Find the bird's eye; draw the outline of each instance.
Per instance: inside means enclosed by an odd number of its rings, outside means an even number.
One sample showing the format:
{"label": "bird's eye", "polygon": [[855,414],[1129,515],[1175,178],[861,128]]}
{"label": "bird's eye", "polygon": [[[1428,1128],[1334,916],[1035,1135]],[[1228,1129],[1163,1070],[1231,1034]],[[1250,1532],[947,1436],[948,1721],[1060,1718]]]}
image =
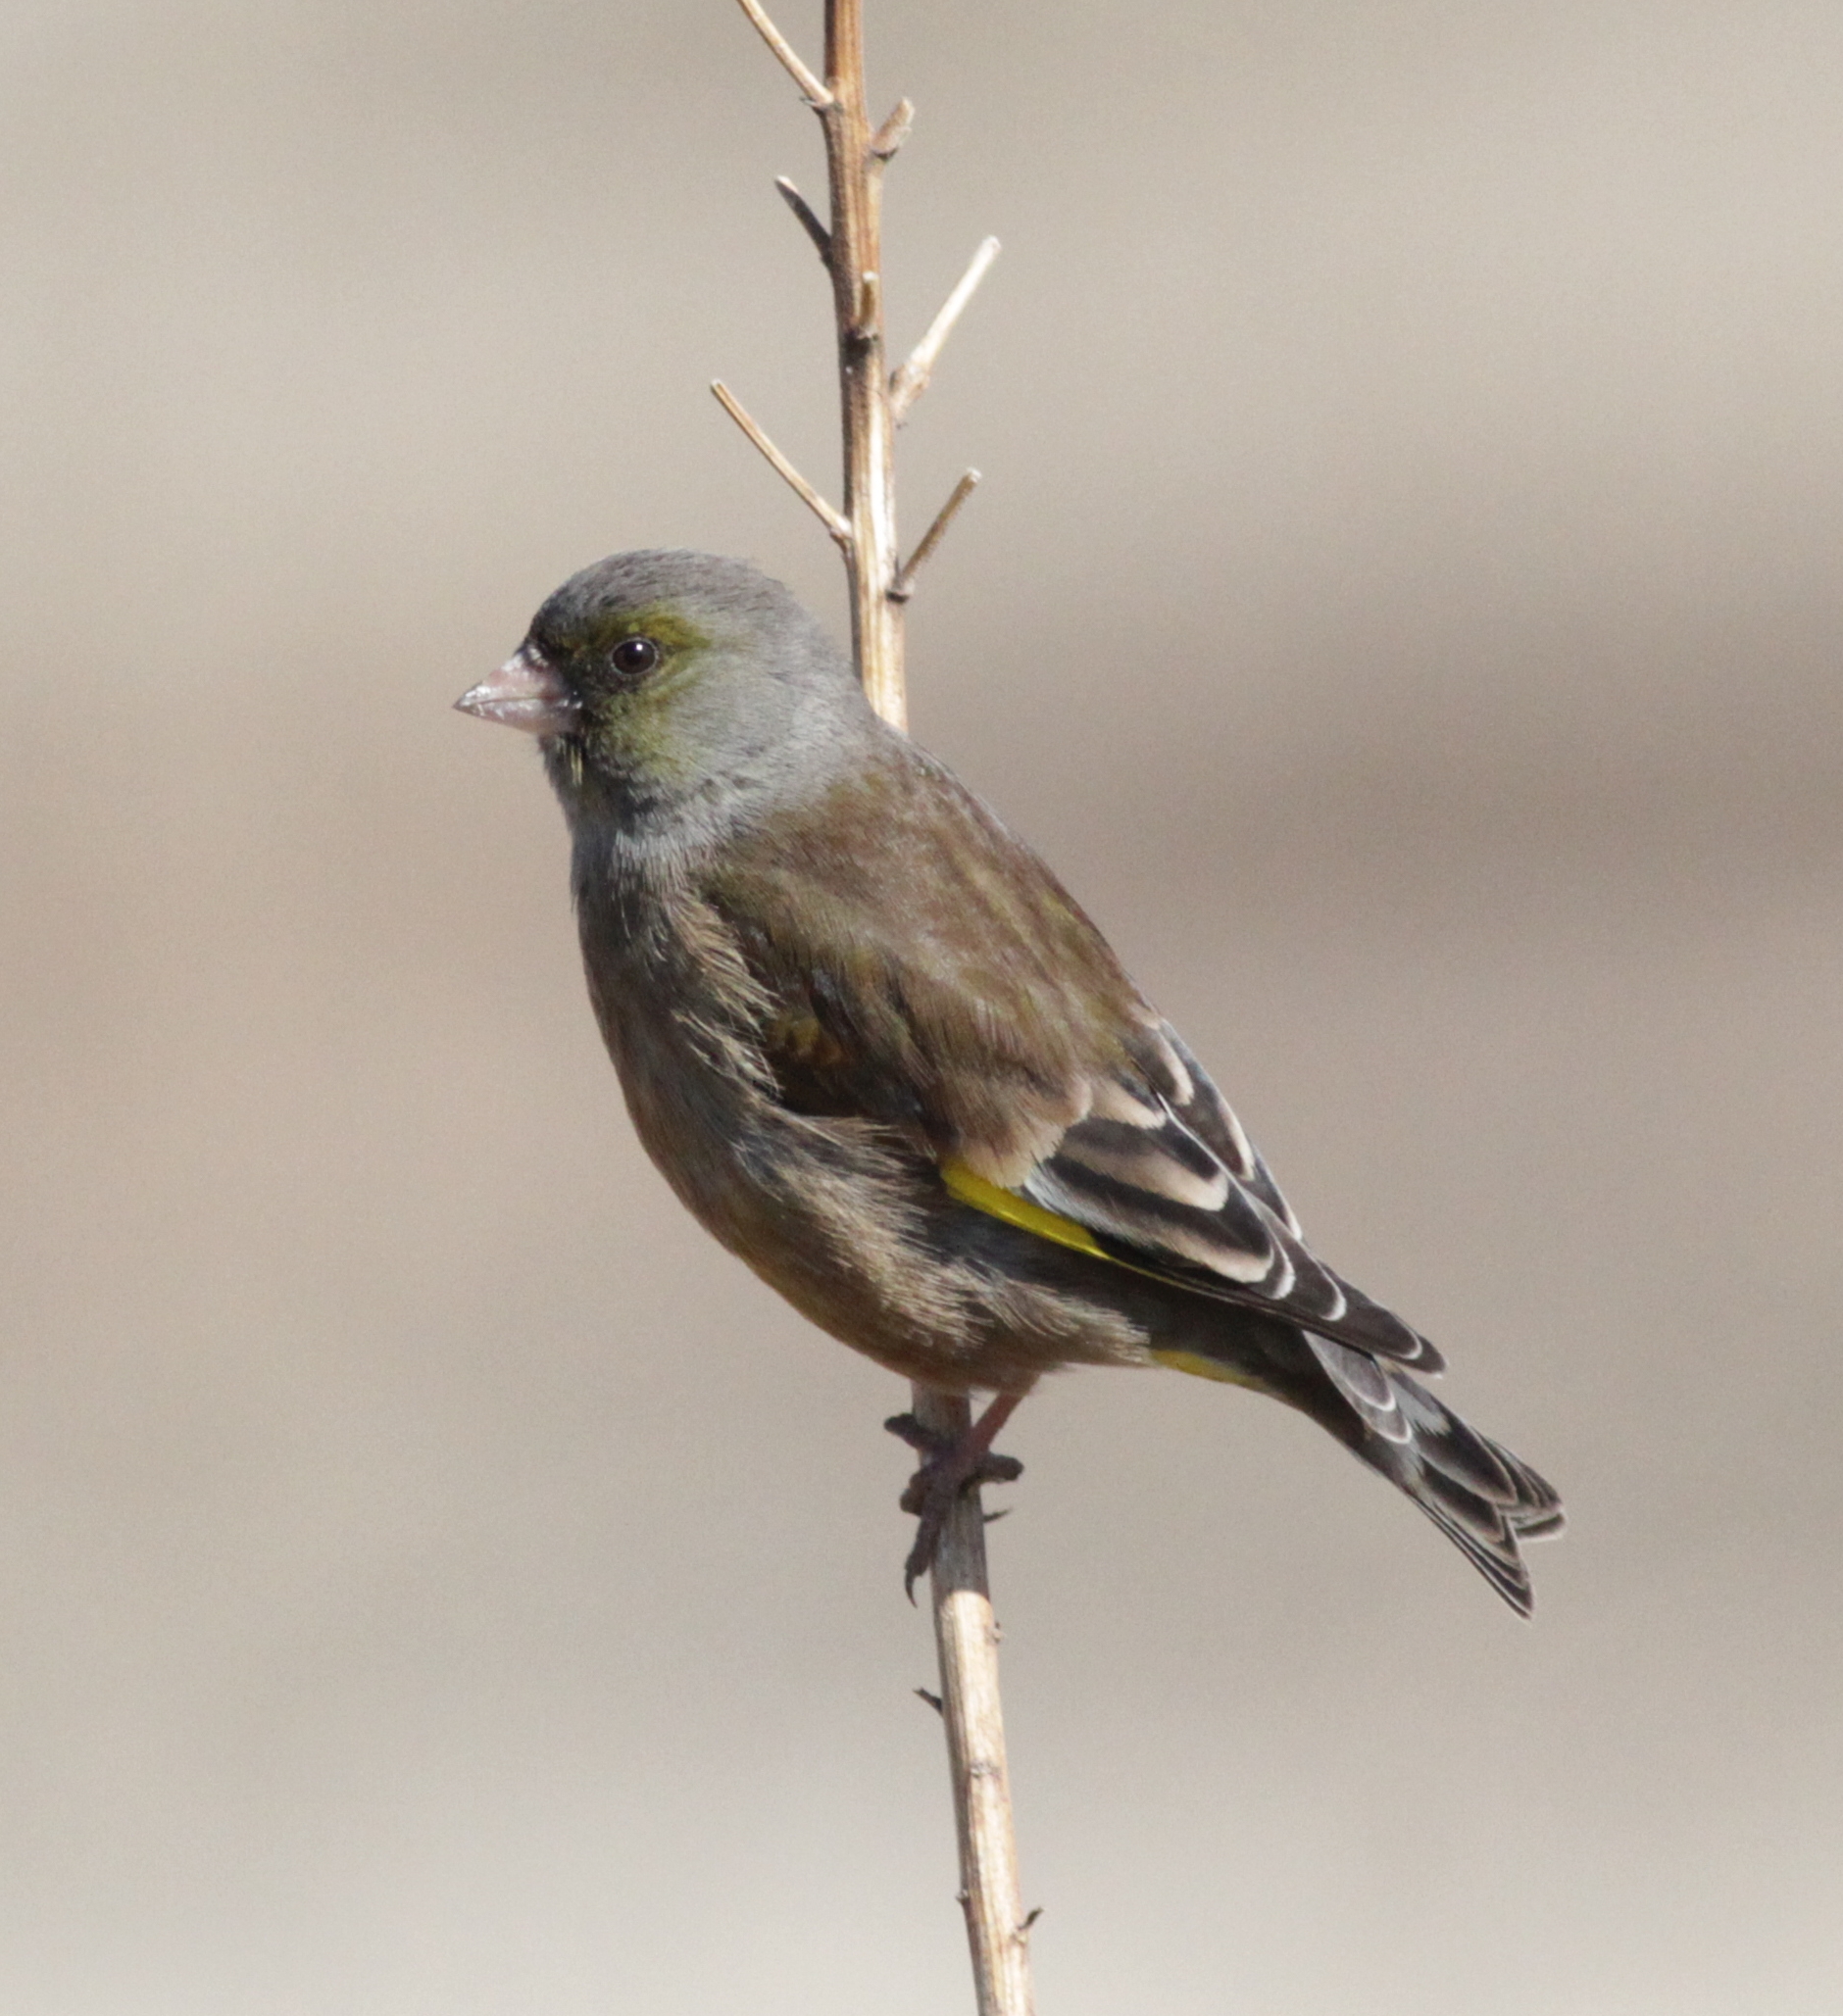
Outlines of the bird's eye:
{"label": "bird's eye", "polygon": [[654,668],[660,662],[662,654],[659,646],[651,637],[635,636],[624,640],[616,647],[612,655],[614,664],[622,672],[632,675],[642,674]]}

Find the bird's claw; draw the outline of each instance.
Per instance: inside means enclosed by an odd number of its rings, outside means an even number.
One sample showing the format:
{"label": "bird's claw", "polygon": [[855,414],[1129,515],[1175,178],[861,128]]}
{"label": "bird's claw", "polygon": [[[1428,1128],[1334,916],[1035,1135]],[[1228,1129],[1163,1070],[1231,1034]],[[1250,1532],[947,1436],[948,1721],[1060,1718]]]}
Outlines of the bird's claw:
{"label": "bird's claw", "polygon": [[937,1495],[949,1504],[964,1491],[975,1485],[1013,1483],[1022,1475],[1023,1465],[1018,1458],[988,1452],[974,1466],[956,1477],[951,1466],[946,1466],[937,1477],[926,1462],[912,1476],[899,1500],[900,1509],[913,1515],[922,1515]]}
{"label": "bird's claw", "polygon": [[883,1424],[885,1429],[913,1448],[926,1454],[934,1454],[951,1446],[952,1438],[936,1430],[926,1427],[913,1412],[905,1412],[887,1418]]}
{"label": "bird's claw", "polygon": [[960,1439],[926,1427],[914,1414],[900,1414],[885,1421],[885,1428],[922,1454],[923,1459],[901,1495],[900,1509],[918,1518],[917,1536],[904,1564],[904,1590],[913,1602],[915,1585],[931,1567],[950,1512],[965,1492],[979,1485],[1016,1482],[1024,1469],[1019,1459],[990,1451],[988,1436],[976,1429]]}

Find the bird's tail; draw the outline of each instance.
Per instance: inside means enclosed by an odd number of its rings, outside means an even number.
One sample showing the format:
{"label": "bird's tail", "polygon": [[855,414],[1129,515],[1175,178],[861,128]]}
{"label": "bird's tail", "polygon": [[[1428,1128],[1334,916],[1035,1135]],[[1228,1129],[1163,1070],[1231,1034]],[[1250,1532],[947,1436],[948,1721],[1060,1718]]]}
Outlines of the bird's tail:
{"label": "bird's tail", "polygon": [[1519,1543],[1559,1533],[1565,1522],[1560,1497],[1542,1477],[1503,1448],[1478,1434],[1409,1375],[1359,1351],[1313,1335],[1306,1339],[1324,1373],[1356,1418],[1355,1432],[1338,1432],[1359,1456],[1398,1486],[1451,1539],[1512,1606],[1526,1617],[1534,1599]]}

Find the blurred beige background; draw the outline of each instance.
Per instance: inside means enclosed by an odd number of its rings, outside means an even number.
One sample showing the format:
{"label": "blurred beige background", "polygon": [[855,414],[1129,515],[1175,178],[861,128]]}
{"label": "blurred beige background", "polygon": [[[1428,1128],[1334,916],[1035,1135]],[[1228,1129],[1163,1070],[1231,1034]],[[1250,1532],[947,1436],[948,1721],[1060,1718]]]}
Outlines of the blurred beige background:
{"label": "blurred beige background", "polygon": [[[891,188],[889,277],[898,331],[916,331],[985,230],[1008,248],[907,438],[912,527],[970,460],[989,480],[930,573],[913,624],[917,728],[1046,850],[1225,1084],[1329,1255],[1449,1349],[1449,1397],[1566,1488],[1575,1531],[1538,1555],[1539,1619],[1521,1628],[1407,1504],[1280,1409],[1175,1376],[1074,1376],[1028,1406],[1008,1443],[1030,1468],[994,1542],[1044,2015],[1800,2016],[1843,2006],[1843,1644],[1837,1470],[1843,839],[1843,17],[1829,1],[1170,0],[1093,10],[872,0],[876,96],[922,105]],[[5,1331],[0,1361],[0,2008],[49,2016],[495,2016],[514,2011],[922,2016],[968,2006],[938,1730],[908,1693],[932,1671],[925,1618],[901,1602],[893,1382],[807,1330],[680,1216],[633,1146],[580,995],[559,821],[527,746],[448,712],[567,571],[617,547],[682,542],[755,556],[837,615],[833,555],[707,397],[720,371],[817,475],[833,465],[822,283],[769,178],[822,182],[813,123],[726,0],[14,2],[0,19],[6,734],[0,739]],[[783,22],[816,52],[813,0]]]}

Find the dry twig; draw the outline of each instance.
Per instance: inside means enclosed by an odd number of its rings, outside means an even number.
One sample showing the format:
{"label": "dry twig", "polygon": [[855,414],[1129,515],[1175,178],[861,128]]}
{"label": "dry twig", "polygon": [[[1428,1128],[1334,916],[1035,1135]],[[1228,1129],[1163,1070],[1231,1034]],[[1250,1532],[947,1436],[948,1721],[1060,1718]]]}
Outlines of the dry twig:
{"label": "dry twig", "polygon": [[885,720],[906,727],[900,610],[914,593],[917,571],[934,550],[978,477],[969,471],[907,563],[899,564],[895,526],[893,433],[925,388],[948,336],[998,253],[998,240],[988,237],[910,356],[892,376],[886,376],[880,256],[881,172],[909,134],[915,108],[904,98],[874,132],[869,126],[864,88],[861,0],[827,0],[825,79],[806,65],[756,0],[738,2],[821,120],[827,155],[831,222],[823,222],[787,177],[775,184],[823,262],[833,286],[843,421],[845,481],[843,513],[833,511],[722,384],[712,388],[750,440],[822,521],[844,551],[851,591],[854,650],[868,694]]}
{"label": "dry twig", "polygon": [[980,243],[967,270],[905,364],[895,372],[890,389],[890,403],[895,421],[900,424],[928,382],[935,363],[950,333],[1001,249],[998,238],[989,235]]}
{"label": "dry twig", "polygon": [[909,560],[899,568],[889,592],[897,601],[907,601],[913,594],[916,574],[939,544],[954,517],[981,479],[980,471],[969,468],[962,476]]}
{"label": "dry twig", "polygon": [[[808,69],[756,0],[738,2],[821,120],[828,164],[830,221],[823,223],[785,177],[775,184],[821,255],[833,285],[844,447],[844,509],[835,511],[779,452],[721,383],[713,390],[751,441],[821,519],[843,550],[851,589],[854,650],[867,694],[885,721],[906,727],[902,616],[916,578],[978,480],[975,470],[964,475],[905,565],[897,544],[893,453],[895,429],[925,388],[942,347],[999,249],[988,237],[911,356],[892,377],[887,369],[882,312],[880,208],[882,172],[909,133],[915,111],[905,98],[873,132],[866,112],[861,0],[826,0],[824,78]],[[980,2016],[1032,2016],[1028,1934],[1019,1884],[998,1679],[997,1633],[987,1585],[983,1513],[976,1484],[956,1500],[931,1570],[932,1602],[960,1848],[962,1890]],[[970,1401],[917,1386],[912,1409],[921,1426],[957,1439],[971,1430]]]}
{"label": "dry twig", "polygon": [[850,529],[846,520],[806,479],[752,418],[722,380],[712,382],[713,393],[749,440],[818,516],[833,538],[843,544],[850,539]]}

